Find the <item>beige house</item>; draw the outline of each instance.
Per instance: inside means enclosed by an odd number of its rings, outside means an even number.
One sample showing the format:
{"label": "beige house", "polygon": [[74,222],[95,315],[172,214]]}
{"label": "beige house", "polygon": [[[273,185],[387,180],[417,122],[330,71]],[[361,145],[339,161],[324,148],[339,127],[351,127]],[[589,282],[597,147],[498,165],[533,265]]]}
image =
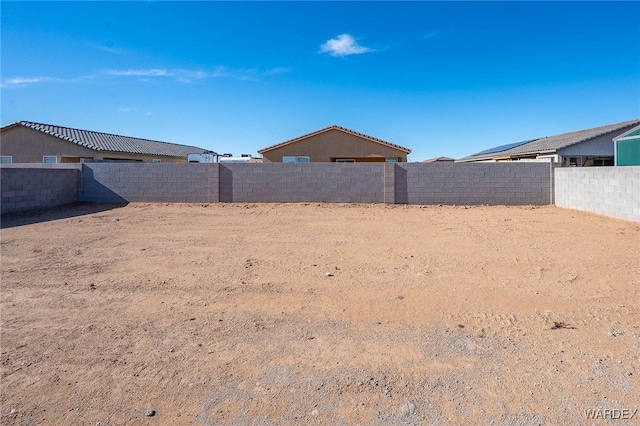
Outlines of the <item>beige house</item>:
{"label": "beige house", "polygon": [[335,125],[333,125],[317,131],[261,149],[257,152],[263,155],[263,162],[382,162],[406,162],[410,149]]}
{"label": "beige house", "polygon": [[196,147],[124,136],[43,124],[31,122],[21,121],[0,128],[0,154],[2,163],[78,163],[84,160],[138,161],[151,162],[187,162],[187,156],[194,153],[201,154],[207,151]]}

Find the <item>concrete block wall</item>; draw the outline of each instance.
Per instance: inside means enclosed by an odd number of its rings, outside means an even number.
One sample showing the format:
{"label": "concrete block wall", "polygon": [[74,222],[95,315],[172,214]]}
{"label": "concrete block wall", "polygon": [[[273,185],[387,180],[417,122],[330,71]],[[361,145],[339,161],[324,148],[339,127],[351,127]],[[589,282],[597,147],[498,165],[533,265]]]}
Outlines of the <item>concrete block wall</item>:
{"label": "concrete block wall", "polygon": [[[199,164],[88,162],[81,165],[59,165],[73,168],[76,174],[76,198],[70,197],[72,182],[61,183],[55,179],[49,180],[69,190],[55,202],[59,204],[77,201],[100,203],[153,202],[315,202],[429,204],[500,204],[504,205],[547,204],[552,203],[551,170],[549,163],[462,164],[444,163],[429,164],[413,163],[314,163],[307,164],[257,163]],[[7,193],[7,201],[3,206],[3,212],[24,210],[54,202],[32,194],[25,197],[25,192],[20,192],[21,200],[8,200],[17,193],[8,186],[3,186],[3,201]],[[39,178],[52,166],[46,165],[32,165],[32,171],[21,177],[7,178],[12,184],[11,188],[32,188],[38,190],[48,178]],[[53,197],[53,189],[48,189],[46,195]]]}
{"label": "concrete block wall", "polygon": [[496,205],[544,205],[552,203],[551,189],[552,184],[550,163],[434,163],[430,164],[412,163],[397,163],[395,173],[395,202],[401,204],[436,204],[475,205],[479,204]]}
{"label": "concrete block wall", "polygon": [[592,212],[617,218],[635,221],[640,221],[640,166],[626,166],[622,167],[592,167],[570,168],[556,168],[554,172],[555,204],[562,207]]}
{"label": "concrete block wall", "polygon": [[384,164],[368,163],[353,164],[347,163],[313,163],[297,164],[265,163],[261,164],[223,163],[220,167],[220,189],[219,198],[221,202],[311,202],[380,203],[384,202],[383,184]]}
{"label": "concrete block wall", "polygon": [[137,163],[89,162],[82,165],[82,185],[79,199],[84,202],[110,203],[131,202],[218,202],[218,171],[217,164],[159,163]]}
{"label": "concrete block wall", "polygon": [[34,165],[7,164],[0,167],[1,193],[1,214],[45,208],[72,203],[78,200],[79,165],[36,165],[42,167],[34,167]]}

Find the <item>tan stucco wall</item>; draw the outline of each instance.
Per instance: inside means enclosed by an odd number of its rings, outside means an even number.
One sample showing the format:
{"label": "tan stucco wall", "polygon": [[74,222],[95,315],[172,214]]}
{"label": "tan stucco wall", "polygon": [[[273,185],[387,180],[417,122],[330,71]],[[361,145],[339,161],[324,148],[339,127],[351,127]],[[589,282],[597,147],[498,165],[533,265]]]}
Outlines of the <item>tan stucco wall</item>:
{"label": "tan stucco wall", "polygon": [[97,152],[49,135],[22,126],[18,126],[3,130],[0,136],[0,151],[1,155],[11,155],[13,163],[43,163],[43,156],[54,155],[58,156],[58,162],[61,162],[60,156],[94,158]]}
{"label": "tan stucco wall", "polygon": [[80,158],[95,159],[104,159],[109,158],[148,161],[159,159],[163,162],[186,162],[187,158],[177,158],[173,157],[118,153],[95,151],[23,126],[17,126],[10,128],[4,129],[0,136],[0,155],[7,156],[12,156],[12,163],[43,163],[43,156],[54,155],[58,157],[58,162],[79,162]]}
{"label": "tan stucco wall", "polygon": [[105,152],[98,152],[98,159],[111,159],[134,160],[140,160],[144,162],[150,162],[154,159],[158,159],[162,162],[179,163],[186,163],[188,158],[181,158],[161,156],[157,156],[137,154],[128,154]]}
{"label": "tan stucco wall", "polygon": [[403,151],[390,147],[353,135],[333,129],[307,138],[263,153],[264,162],[282,162],[282,156],[309,156],[311,162],[329,162],[336,158],[355,159],[374,161],[379,158],[382,162],[386,158],[398,158],[405,163],[408,155]]}

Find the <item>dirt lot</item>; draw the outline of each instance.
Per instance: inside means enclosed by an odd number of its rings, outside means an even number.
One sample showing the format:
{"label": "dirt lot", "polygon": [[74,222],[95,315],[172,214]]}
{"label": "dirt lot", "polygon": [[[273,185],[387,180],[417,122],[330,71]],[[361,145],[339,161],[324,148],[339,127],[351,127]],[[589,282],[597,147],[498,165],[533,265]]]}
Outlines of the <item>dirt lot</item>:
{"label": "dirt lot", "polygon": [[[640,410],[640,224],[554,207],[437,207],[366,205],[271,204],[165,205],[131,204],[125,207],[77,206],[39,214],[7,216],[2,222],[1,357],[1,424],[448,424],[604,424],[610,421],[588,419],[585,410]],[[640,411],[631,419],[619,424],[640,424]]]}

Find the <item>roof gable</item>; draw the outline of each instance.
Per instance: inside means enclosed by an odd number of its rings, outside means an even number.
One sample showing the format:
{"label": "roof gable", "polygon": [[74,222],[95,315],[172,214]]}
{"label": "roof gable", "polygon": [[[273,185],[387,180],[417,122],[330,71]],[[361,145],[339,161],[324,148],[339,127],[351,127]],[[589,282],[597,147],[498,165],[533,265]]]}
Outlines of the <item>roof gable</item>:
{"label": "roof gable", "polygon": [[619,135],[613,139],[614,141],[632,139],[636,139],[640,137],[640,125],[638,125],[623,133]]}
{"label": "roof gable", "polygon": [[336,125],[333,125],[289,140],[258,150],[260,154],[291,144],[292,144],[329,131],[334,130],[340,131],[376,143],[402,151],[408,154],[412,152],[410,149],[367,135]]}
{"label": "roof gable", "polygon": [[135,154],[140,154],[175,157],[186,157],[191,153],[202,153],[206,150],[197,147],[125,136],[58,126],[25,121],[21,121],[1,128],[4,130],[12,127],[21,126],[32,129],[69,142],[97,151],[102,151]]}

